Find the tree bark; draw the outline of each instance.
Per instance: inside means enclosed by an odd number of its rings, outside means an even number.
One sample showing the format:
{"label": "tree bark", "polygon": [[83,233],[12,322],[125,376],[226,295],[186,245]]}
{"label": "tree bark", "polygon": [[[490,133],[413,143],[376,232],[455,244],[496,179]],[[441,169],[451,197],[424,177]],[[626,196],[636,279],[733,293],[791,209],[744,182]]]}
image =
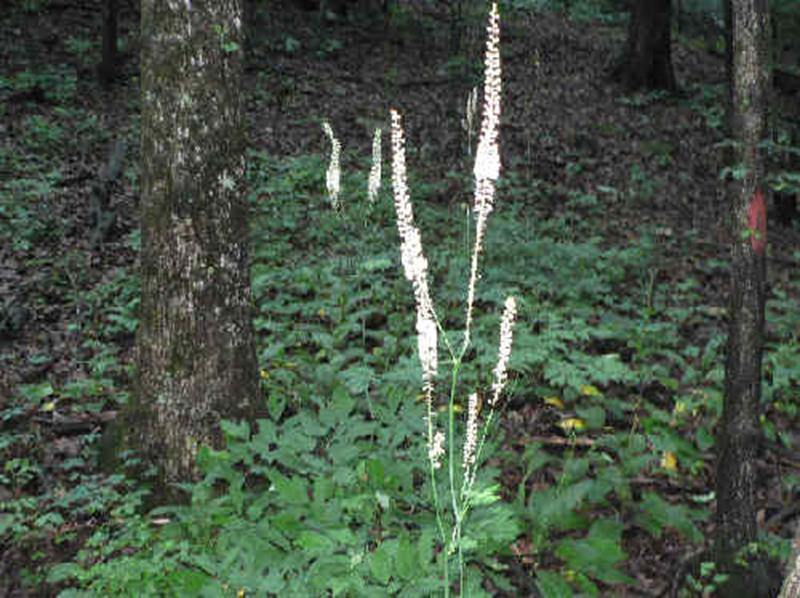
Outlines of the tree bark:
{"label": "tree bark", "polygon": [[792,555],[788,564],[785,578],[778,598],[800,598],[800,525],[798,527],[794,537]]}
{"label": "tree bark", "polygon": [[768,96],[768,13],[766,0],[734,0],[731,4],[731,99],[729,117],[731,135],[734,141],[733,166],[737,174],[730,183],[732,257],[729,326],[725,374],[725,392],[723,412],[717,435],[716,526],[715,548],[718,566],[731,576],[721,595],[745,598],[769,595],[764,564],[754,559],[744,567],[736,564],[737,555],[747,557],[740,551],[756,540],[756,458],[761,436],[759,419],[764,322],[766,261],[766,204],[764,178],[764,158],[759,146],[766,133],[766,111]]}
{"label": "tree bark", "polygon": [[102,11],[102,53],[101,62],[98,68],[101,83],[108,86],[116,75],[118,35],[118,0],[103,0]]}
{"label": "tree bark", "polygon": [[137,387],[125,420],[127,445],[144,453],[150,463],[158,464],[162,492],[171,483],[196,479],[195,456],[200,445],[220,445],[220,418],[253,418],[259,410],[257,361],[255,357],[248,264],[248,207],[243,194],[245,169],[241,87],[243,67],[243,0],[201,0],[185,1],[142,0],[141,113],[141,218],[142,232],[140,324],[137,337]]}
{"label": "tree bark", "polygon": [[671,91],[675,90],[676,85],[671,57],[671,0],[634,0],[632,6],[625,53],[614,74],[628,89],[650,88]]}

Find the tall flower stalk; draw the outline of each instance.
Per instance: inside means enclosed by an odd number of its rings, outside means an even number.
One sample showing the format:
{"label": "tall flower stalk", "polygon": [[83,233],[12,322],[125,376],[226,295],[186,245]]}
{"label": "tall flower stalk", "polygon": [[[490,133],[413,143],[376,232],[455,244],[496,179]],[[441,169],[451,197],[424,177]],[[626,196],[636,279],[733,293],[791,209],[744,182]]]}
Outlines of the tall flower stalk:
{"label": "tall flower stalk", "polygon": [[330,124],[326,120],[322,125],[324,131],[331,143],[331,151],[328,168],[326,174],[326,185],[329,198],[334,209],[338,210],[340,206],[338,197],[340,190],[341,168],[340,163],[341,145],[339,141],[336,137]]}
{"label": "tall flower stalk", "polygon": [[[507,367],[511,352],[513,328],[517,310],[515,298],[507,297],[502,318],[498,354],[486,417],[481,424],[478,393],[471,393],[467,401],[465,432],[461,453],[461,470],[456,469],[456,391],[462,362],[471,342],[471,328],[479,262],[489,215],[493,209],[496,183],[500,171],[499,130],[501,88],[501,71],[499,47],[499,18],[497,4],[492,3],[487,30],[483,114],[474,170],[475,186],[473,210],[476,222],[476,232],[471,258],[463,339],[460,349],[451,344],[435,312],[428,285],[428,264],[423,252],[420,234],[414,222],[407,181],[404,136],[400,114],[391,110],[392,181],[403,268],[406,277],[412,284],[415,299],[418,352],[422,368],[422,383],[426,404],[427,446],[432,496],[437,524],[443,549],[444,596],[450,595],[449,565],[452,555],[457,555],[461,596],[465,589],[463,541],[464,524],[476,494],[474,486],[481,455],[507,376]],[[438,338],[443,340],[452,362],[446,433],[437,424],[434,403],[435,386],[438,369]],[[440,499],[436,477],[446,452],[449,488],[449,517],[445,518],[446,507]]]}
{"label": "tall flower stalk", "polygon": [[373,205],[377,199],[381,184],[382,169],[381,168],[382,161],[381,138],[381,128],[376,128],[373,135],[372,154],[372,164],[368,179],[368,190],[367,188],[368,201]]}

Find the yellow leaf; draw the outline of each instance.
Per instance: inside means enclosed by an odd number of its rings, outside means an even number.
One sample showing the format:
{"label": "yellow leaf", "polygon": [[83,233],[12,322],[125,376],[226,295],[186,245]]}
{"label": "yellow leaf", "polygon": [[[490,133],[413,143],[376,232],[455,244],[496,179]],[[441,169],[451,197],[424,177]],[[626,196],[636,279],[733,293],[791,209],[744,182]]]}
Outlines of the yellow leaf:
{"label": "yellow leaf", "polygon": [[265,380],[269,379],[270,376],[268,371],[265,369],[261,369],[260,371],[260,375],[261,379]]}
{"label": "yellow leaf", "polygon": [[566,431],[579,431],[585,428],[585,422],[580,418],[572,417],[570,418],[565,418],[559,422],[559,426]]}
{"label": "yellow leaf", "polygon": [[325,318],[327,314],[326,310],[324,308],[320,308],[317,313],[320,318]]}
{"label": "yellow leaf", "polygon": [[580,385],[580,392],[585,396],[595,397],[602,396],[602,394],[599,389],[592,385]]}
{"label": "yellow leaf", "polygon": [[677,471],[677,458],[673,452],[669,451],[664,451],[660,463],[661,467],[669,471]]}
{"label": "yellow leaf", "polygon": [[49,401],[43,404],[41,408],[41,411],[46,412],[50,412],[54,411],[56,403],[54,400],[53,401]]}
{"label": "yellow leaf", "polygon": [[565,406],[563,402],[558,396],[554,396],[543,397],[543,401],[547,404],[552,406],[560,410],[564,410]]}
{"label": "yellow leaf", "polygon": [[673,409],[673,414],[677,416],[679,416],[680,415],[686,411],[686,404],[682,401],[676,401],[676,402]]}

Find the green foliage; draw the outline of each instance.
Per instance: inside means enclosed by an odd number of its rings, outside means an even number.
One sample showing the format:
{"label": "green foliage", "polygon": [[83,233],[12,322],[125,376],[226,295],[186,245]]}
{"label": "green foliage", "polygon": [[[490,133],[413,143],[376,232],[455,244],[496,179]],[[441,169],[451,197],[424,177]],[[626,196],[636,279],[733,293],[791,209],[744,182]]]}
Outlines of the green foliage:
{"label": "green foliage", "polygon": [[61,174],[57,170],[31,178],[27,177],[9,180],[0,187],[0,239],[11,244],[17,250],[28,250],[35,244],[43,244],[52,239],[58,232],[60,226],[52,214],[50,198],[61,178]]}
{"label": "green foliage", "polygon": [[626,12],[627,10],[626,3],[621,0],[506,0],[513,8],[527,10],[531,9],[539,11],[544,10],[566,12],[573,20],[582,21],[619,22],[627,18]]}
{"label": "green foliage", "polygon": [[[192,487],[191,506],[161,508],[150,514],[170,521],[157,529],[140,517],[126,518],[123,531],[101,547],[87,549],[77,561],[89,566],[66,565],[53,571],[50,580],[74,579],[95,594],[147,595],[217,595],[240,590],[249,595],[381,595],[430,596],[438,586],[433,520],[425,505],[423,461],[418,454],[423,428],[419,407],[400,392],[389,396],[384,406],[367,413],[342,386],[336,386],[330,399],[313,398],[317,410],[304,410],[277,420],[260,420],[253,435],[246,424],[224,424],[228,446],[223,450],[202,449],[198,462],[205,473],[203,481]],[[502,530],[508,515],[491,512],[479,529]],[[105,562],[96,560],[121,549],[130,555]],[[502,532],[493,534],[490,549],[511,538]],[[408,518],[409,511],[419,513],[413,520]],[[476,538],[476,549],[485,543]]]}
{"label": "green foliage", "polygon": [[[270,417],[253,427],[226,423],[226,448],[201,452],[204,481],[187,487],[192,503],[145,514],[140,510],[144,489],[118,477],[105,480],[85,474],[94,455],[91,445],[59,466],[74,476],[74,485],[3,502],[0,537],[33,548],[76,515],[112,514],[82,544],[81,554],[50,571],[30,570],[29,579],[73,586],[61,595],[236,595],[378,595],[429,596],[441,589],[442,546],[430,506],[416,343],[407,283],[402,276],[389,192],[384,186],[375,205],[366,203],[366,160],[343,154],[342,213],[332,214],[325,192],[325,156],[303,156],[282,161],[257,151],[250,155],[250,200],[253,213],[252,277],[262,389]],[[568,193],[560,210],[545,219],[537,216],[537,202],[549,201],[551,190],[541,184],[526,203],[500,203],[487,234],[483,281],[478,289],[473,351],[467,357],[459,390],[488,387],[496,356],[497,314],[507,291],[520,298],[507,401],[540,409],[552,420],[565,445],[529,444],[521,456],[489,445],[493,467],[482,471],[462,542],[467,568],[465,586],[472,597],[501,589],[514,594],[505,567],[513,544],[529,543],[538,587],[544,596],[609,595],[632,582],[625,571],[629,535],[676,536],[688,543],[702,543],[699,527],[707,516],[709,495],[663,495],[659,481],[704,481],[714,441],[712,430],[721,407],[723,339],[717,325],[725,310],[702,305],[701,282],[690,274],[663,282],[666,254],[685,251],[692,239],[658,240],[646,229],[629,231],[631,243],[609,245],[592,224],[608,195],[608,189]],[[87,293],[79,292],[89,275],[79,258],[64,256],[42,264],[63,290],[62,301],[82,308],[72,325],[86,355],[79,376],[65,382],[43,381],[24,386],[0,413],[4,431],[32,411],[45,413],[53,404],[95,412],[125,399],[126,372],[117,343],[129,342],[137,324],[138,281],[130,271],[120,270]],[[410,183],[442,320],[447,330],[459,330],[470,237],[461,211],[442,204],[442,187],[411,175]],[[800,363],[797,347],[796,287],[776,282],[768,307],[772,330],[766,364],[764,431],[788,443],[786,427],[776,416],[796,418]],[[36,449],[40,440],[35,429],[0,434],[0,485],[16,494],[37,487],[48,474]],[[18,210],[23,198],[51,193],[20,181],[4,188]],[[500,500],[501,469],[520,473],[512,501]],[[649,181],[640,170],[616,196],[645,195]],[[500,182],[505,196],[531,195],[529,184],[510,177]],[[49,232],[30,235],[9,231],[17,243],[43,243]],[[712,330],[687,342],[684,332],[701,324]],[[726,265],[709,260],[699,271],[709,277]],[[669,147],[653,144],[653,157],[668,160]],[[138,249],[137,233],[128,244]]]}
{"label": "green foliage", "polygon": [[77,83],[77,75],[74,68],[64,64],[59,65],[50,65],[35,71],[27,69],[16,73],[5,86],[6,93],[13,92],[24,94],[41,92],[47,101],[59,103],[67,103],[75,97]]}
{"label": "green foliage", "polygon": [[219,45],[224,53],[236,53],[240,48],[239,44],[229,39],[230,33],[224,25],[216,24],[212,24],[212,30],[217,36]]}
{"label": "green foliage", "polygon": [[689,96],[688,103],[689,107],[703,116],[708,127],[721,135],[723,134],[726,121],[724,100],[726,92],[726,87],[722,84],[693,84],[688,87]]}
{"label": "green foliage", "polygon": [[[141,514],[104,528],[107,548],[88,547],[75,562],[52,573],[94,592],[216,595],[238,591],[300,595],[429,595],[440,587],[441,547],[428,501],[422,405],[418,400],[420,375],[406,280],[402,277],[387,189],[373,206],[366,203],[366,167],[343,171],[342,213],[331,213],[325,191],[323,155],[279,161],[257,152],[250,156],[254,246],[252,272],[262,385],[271,420],[261,420],[253,434],[246,426],[228,424],[226,449],[201,453],[206,480],[190,488],[193,503],[150,514],[170,521],[156,528]],[[580,215],[596,203],[574,200],[561,215],[540,222],[515,205],[501,205],[487,234],[485,274],[476,299],[482,305],[474,325],[475,350],[461,380],[466,389],[486,385],[495,357],[501,288],[523,298],[511,364],[510,400],[534,402],[556,396],[555,418],[572,425],[574,442],[565,453],[538,444],[508,461],[520,463],[524,474],[512,503],[495,500],[496,470],[485,470],[477,483],[488,503],[470,513],[463,540],[468,572],[465,583],[481,596],[481,583],[504,585],[502,560],[518,537],[529,539],[536,560],[560,565],[537,569],[537,584],[544,595],[597,594],[630,581],[624,571],[626,529],[634,527],[657,538],[669,533],[700,543],[698,523],[707,517],[703,496],[676,502],[635,484],[640,477],[700,476],[706,467],[721,399],[720,335],[687,347],[678,330],[698,318],[698,282],[688,277],[666,288],[659,285],[660,252],[646,232],[625,248],[607,248]],[[469,241],[467,233],[431,235],[425,231],[464,231],[463,214],[435,205],[439,186],[411,180],[415,203],[445,323],[457,329]],[[124,274],[106,290],[97,288],[97,303],[107,305],[103,334],[127,334],[135,323],[135,288]],[[796,370],[787,336],[774,360],[775,396],[790,410]],[[781,330],[796,330],[796,320],[788,303],[772,303]],[[588,450],[579,441],[586,434],[594,440]]]}
{"label": "green foliage", "polygon": [[64,41],[64,46],[67,51],[75,56],[76,59],[80,64],[88,66],[98,59],[97,52],[97,42],[91,39],[73,36],[69,36]]}
{"label": "green foliage", "polygon": [[715,563],[710,561],[705,561],[700,564],[698,575],[687,574],[686,579],[686,588],[687,592],[682,594],[686,596],[690,595],[701,596],[713,596],[718,587],[727,580],[729,575],[717,572]]}

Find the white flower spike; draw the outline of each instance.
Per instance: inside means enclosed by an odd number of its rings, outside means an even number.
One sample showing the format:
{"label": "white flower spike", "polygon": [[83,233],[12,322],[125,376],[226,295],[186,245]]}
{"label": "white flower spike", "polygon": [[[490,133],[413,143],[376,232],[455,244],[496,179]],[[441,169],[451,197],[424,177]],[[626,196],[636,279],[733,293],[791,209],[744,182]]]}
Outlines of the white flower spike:
{"label": "white flower spike", "polygon": [[392,177],[398,230],[401,240],[401,257],[406,278],[412,282],[416,302],[419,355],[423,371],[423,377],[426,387],[432,385],[438,366],[438,333],[428,286],[427,273],[428,263],[423,253],[420,234],[413,221],[413,212],[407,185],[403,129],[399,113],[393,109],[391,113],[392,153]]}
{"label": "white flower spike", "polygon": [[445,453],[444,442],[445,444],[445,438],[444,434],[441,430],[437,430],[433,436],[433,440],[429,448],[429,455],[428,455],[434,469],[438,469],[441,464],[441,459]]}
{"label": "white flower spike", "polygon": [[465,439],[463,450],[463,458],[462,465],[466,473],[469,469],[475,461],[475,455],[478,437],[478,397],[477,393],[472,393],[469,397],[468,401],[467,416]]}
{"label": "white flower spike", "polygon": [[513,328],[517,313],[517,307],[514,297],[508,297],[505,302],[505,307],[501,322],[500,341],[498,353],[498,360],[494,372],[494,381],[492,387],[493,394],[492,397],[491,407],[495,407],[499,399],[500,395],[507,380],[507,368],[511,353],[513,334]]}
{"label": "white flower spike", "polygon": [[376,128],[373,135],[372,158],[372,164],[368,181],[368,199],[370,203],[374,204],[377,199],[381,185],[382,167],[381,128]]}
{"label": "white flower spike", "polygon": [[484,98],[483,115],[474,168],[475,181],[474,204],[473,208],[477,218],[476,227],[475,242],[471,258],[470,275],[467,294],[467,308],[463,351],[469,346],[476,283],[478,276],[478,264],[485,234],[488,217],[493,208],[496,181],[499,176],[500,166],[499,141],[499,125],[501,102],[501,69],[499,45],[500,38],[499,19],[497,4],[492,3],[487,30],[484,77]]}
{"label": "white flower spike", "polygon": [[339,141],[335,136],[331,126],[326,120],[322,125],[324,131],[329,138],[331,143],[331,151],[329,165],[326,174],[326,184],[329,197],[332,205],[337,211],[340,205],[338,198],[340,190],[340,180],[341,176],[340,161],[341,145]]}

